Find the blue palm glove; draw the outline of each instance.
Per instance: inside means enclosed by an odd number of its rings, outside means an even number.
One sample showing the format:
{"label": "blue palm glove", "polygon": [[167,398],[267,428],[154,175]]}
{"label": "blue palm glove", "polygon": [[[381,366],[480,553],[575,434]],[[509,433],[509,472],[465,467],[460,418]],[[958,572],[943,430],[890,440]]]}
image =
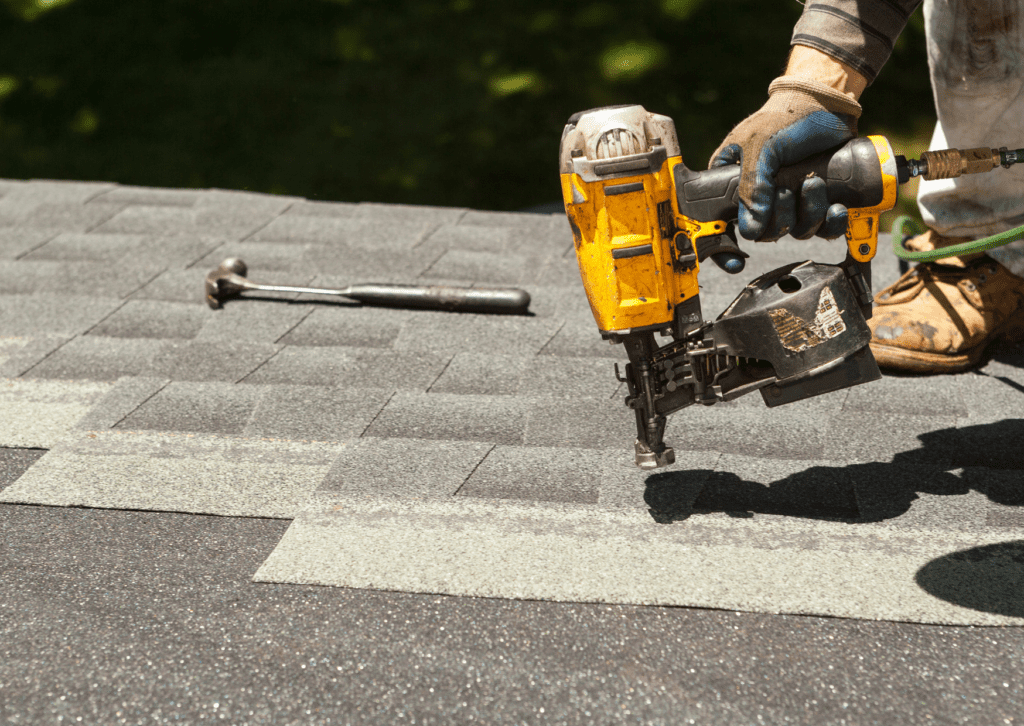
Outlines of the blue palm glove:
{"label": "blue palm glove", "polygon": [[742,167],[739,189],[740,200],[738,222],[741,235],[750,240],[772,241],[788,233],[801,240],[817,235],[830,239],[844,234],[847,226],[847,209],[839,204],[828,205],[825,180],[818,177],[808,177],[798,191],[776,187],[775,176],[779,169],[846,142],[857,135],[857,120],[861,114],[861,106],[849,96],[820,82],[793,76],[784,76],[775,80],[769,87],[769,101],[759,110],[739,124],[727,137],[712,157],[710,167],[740,163]]}

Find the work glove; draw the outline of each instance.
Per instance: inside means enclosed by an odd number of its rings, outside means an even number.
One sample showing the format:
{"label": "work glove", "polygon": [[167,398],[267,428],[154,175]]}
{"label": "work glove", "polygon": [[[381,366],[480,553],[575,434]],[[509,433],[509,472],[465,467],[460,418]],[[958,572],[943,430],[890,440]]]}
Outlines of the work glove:
{"label": "work glove", "polygon": [[799,190],[776,188],[775,176],[779,169],[846,142],[857,135],[857,120],[861,114],[861,106],[849,96],[821,82],[794,76],[782,76],[769,86],[769,100],[763,107],[738,125],[723,142],[711,159],[710,167],[741,163],[738,224],[741,235],[750,240],[773,241],[788,233],[799,239],[807,239],[815,234],[830,239],[843,235],[847,227],[847,209],[839,204],[828,205],[825,179],[818,177],[807,177]]}

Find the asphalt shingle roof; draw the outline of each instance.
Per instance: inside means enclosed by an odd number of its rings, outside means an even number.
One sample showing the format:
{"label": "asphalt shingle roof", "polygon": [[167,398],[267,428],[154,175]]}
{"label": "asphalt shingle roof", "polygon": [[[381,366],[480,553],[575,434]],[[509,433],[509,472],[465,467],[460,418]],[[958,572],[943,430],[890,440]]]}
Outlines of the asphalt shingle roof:
{"label": "asphalt shingle roof", "polygon": [[[1024,596],[995,575],[1013,563],[1022,529],[1024,353],[1001,348],[980,372],[938,377],[890,376],[871,384],[768,410],[756,394],[728,404],[679,412],[669,422],[667,438],[677,449],[677,465],[649,474],[632,466],[633,418],[611,369],[624,353],[600,340],[581,288],[565,217],[367,204],[335,204],[237,192],[145,189],[86,183],[4,182],[0,193],[0,447],[47,448],[16,481],[0,476],[0,502],[294,519],[256,576],[257,580],[516,598],[683,605],[941,623],[1024,624]],[[416,282],[521,286],[532,294],[531,316],[509,317],[374,308],[304,295],[252,295],[211,311],[203,302],[203,276],[228,256],[242,256],[254,281],[331,287],[356,282]],[[713,318],[755,274],[801,259],[838,262],[842,243],[784,241],[752,247],[747,272],[732,278],[708,265],[702,272],[704,311]],[[895,261],[883,250],[876,263],[876,289],[897,276]]]}

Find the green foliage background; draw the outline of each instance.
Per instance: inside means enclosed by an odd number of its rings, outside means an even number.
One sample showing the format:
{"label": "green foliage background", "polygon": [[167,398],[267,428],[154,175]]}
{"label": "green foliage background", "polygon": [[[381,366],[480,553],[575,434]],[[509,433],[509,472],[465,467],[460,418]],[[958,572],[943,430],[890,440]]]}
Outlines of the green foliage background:
{"label": "green foliage background", "polygon": [[[632,101],[675,117],[686,163],[700,169],[728,130],[765,101],[767,85],[784,64],[792,27],[802,8],[795,0],[518,0],[514,3],[453,0],[0,0],[0,177],[106,180],[150,186],[231,188],[299,195],[315,199],[451,205],[487,209],[519,209],[559,200],[555,154],[563,124],[575,110]],[[865,94],[861,132],[886,133],[914,151],[926,143],[934,118],[919,15],[909,26],[881,77]]]}

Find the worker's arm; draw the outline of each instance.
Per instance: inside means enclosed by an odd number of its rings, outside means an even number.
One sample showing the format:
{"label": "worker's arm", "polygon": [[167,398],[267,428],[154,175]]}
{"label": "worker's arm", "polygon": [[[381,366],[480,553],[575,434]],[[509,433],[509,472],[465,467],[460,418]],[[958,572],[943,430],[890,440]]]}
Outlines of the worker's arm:
{"label": "worker's arm", "polygon": [[827,203],[824,180],[808,178],[799,190],[777,189],[774,178],[778,169],[840,144],[855,136],[861,108],[857,100],[888,58],[893,43],[920,0],[807,0],[805,9],[793,32],[793,49],[784,75],[769,85],[769,102],[730,133],[712,157],[711,167],[741,162],[739,232],[747,239],[775,239],[787,233],[803,239],[816,234],[830,239],[841,235],[846,231],[847,213],[844,207]]}

